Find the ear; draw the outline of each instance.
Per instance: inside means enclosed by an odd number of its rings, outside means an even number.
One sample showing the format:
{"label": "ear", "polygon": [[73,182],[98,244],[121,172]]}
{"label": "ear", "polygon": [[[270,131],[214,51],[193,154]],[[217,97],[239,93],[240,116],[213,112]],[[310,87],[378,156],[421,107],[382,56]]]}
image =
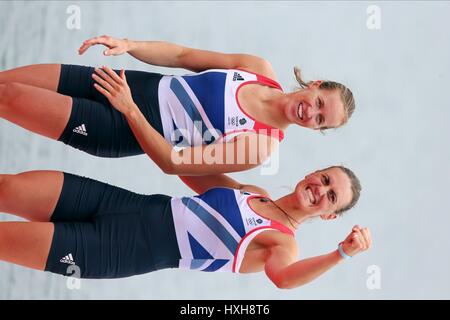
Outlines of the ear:
{"label": "ear", "polygon": [[316,81],[312,81],[308,83],[308,88],[318,88],[323,82],[323,80],[314,80]]}
{"label": "ear", "polygon": [[322,220],[333,220],[337,218],[337,215],[333,213],[331,214],[324,214],[320,216]]}

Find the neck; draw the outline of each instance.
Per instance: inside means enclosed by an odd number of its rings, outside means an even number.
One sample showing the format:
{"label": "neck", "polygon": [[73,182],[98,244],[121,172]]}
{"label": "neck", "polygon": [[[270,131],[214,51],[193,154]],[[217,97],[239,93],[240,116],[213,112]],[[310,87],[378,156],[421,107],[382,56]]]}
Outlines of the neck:
{"label": "neck", "polygon": [[309,218],[310,218],[310,216],[299,208],[296,204],[297,202],[294,197],[294,194],[289,194],[274,201],[276,205],[288,213],[291,218],[295,219],[297,223],[296,227],[301,224]]}
{"label": "neck", "polygon": [[278,124],[279,128],[284,130],[290,123],[285,113],[285,107],[287,103],[288,98],[287,94],[280,92],[277,89],[276,92],[265,100],[265,104],[267,107],[265,111],[273,122]]}

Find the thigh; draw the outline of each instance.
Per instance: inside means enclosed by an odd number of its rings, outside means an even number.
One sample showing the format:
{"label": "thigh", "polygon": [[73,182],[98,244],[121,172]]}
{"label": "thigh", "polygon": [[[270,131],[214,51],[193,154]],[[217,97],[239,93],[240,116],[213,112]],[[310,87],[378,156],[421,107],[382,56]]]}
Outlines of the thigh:
{"label": "thigh", "polygon": [[63,183],[63,173],[59,171],[31,171],[12,175],[0,175],[0,212],[10,213],[31,221],[42,222],[48,222],[54,210],[60,195]]}
{"label": "thigh", "polygon": [[53,91],[18,82],[9,82],[4,84],[0,84],[0,117],[5,119],[31,131],[56,140],[60,136],[67,124],[71,113],[72,98],[68,96],[57,93]]}
{"label": "thigh", "polygon": [[81,98],[72,98],[73,102],[70,116],[66,126],[59,137],[58,140],[75,148],[95,156],[116,158],[143,154],[144,153],[127,122],[124,116],[110,105],[87,99]]}
{"label": "thigh", "polygon": [[59,83],[61,70],[61,64],[34,64],[3,71],[0,72],[0,83],[17,82],[53,91],[56,91]]}
{"label": "thigh", "polygon": [[126,214],[139,211],[145,201],[147,196],[137,194],[133,192],[105,183],[89,178],[68,173],[64,173],[64,180],[60,196],[50,220],[53,222],[91,222],[99,215],[112,213],[117,214]]}
{"label": "thigh", "polygon": [[[106,104],[110,104],[106,97],[95,89],[92,74],[95,73],[95,67],[69,64],[62,64],[57,91],[62,94],[74,97],[84,98],[100,102]],[[142,102],[150,102],[150,100],[157,100],[157,96],[153,95],[158,88],[162,74],[133,70],[125,70],[127,78],[127,82],[130,88],[133,98],[137,98]],[[120,70],[112,69],[119,75]]]}
{"label": "thigh", "polygon": [[44,270],[48,256],[53,236],[54,227],[53,223],[45,222],[0,222],[0,260],[39,270]]}
{"label": "thigh", "polygon": [[104,215],[93,222],[75,223],[55,223],[54,235],[45,270],[63,275],[72,275],[75,269],[80,278],[101,279],[120,278],[147,273],[164,268],[178,267],[178,260],[155,260],[154,248],[166,244],[159,242],[155,243],[149,233],[141,213],[137,211],[129,212],[125,215],[112,212]]}
{"label": "thigh", "polygon": [[101,103],[108,104],[108,100],[93,87],[94,82],[92,78],[92,74],[94,73],[94,67],[88,66],[68,64],[61,64],[60,75],[59,82],[57,88],[57,92],[68,96],[88,99],[96,101]]}
{"label": "thigh", "polygon": [[[72,111],[68,124],[59,140],[76,148],[101,157],[123,157],[137,155],[144,153],[136,139],[124,116],[111,105],[107,98],[95,89],[92,77],[95,67],[62,64],[61,69],[61,74],[58,92],[73,98]],[[141,111],[150,125],[163,135],[162,125],[159,107],[158,91],[161,74],[132,70],[126,70],[127,81],[130,88],[133,100]],[[120,70],[114,70],[117,74]]]}

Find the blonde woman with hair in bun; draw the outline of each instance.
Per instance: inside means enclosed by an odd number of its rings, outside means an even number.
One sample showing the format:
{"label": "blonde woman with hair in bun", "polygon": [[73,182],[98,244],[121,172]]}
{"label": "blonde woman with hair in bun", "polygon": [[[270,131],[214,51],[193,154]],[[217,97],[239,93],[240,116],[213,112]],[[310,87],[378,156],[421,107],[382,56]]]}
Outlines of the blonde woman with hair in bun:
{"label": "blonde woman with hair in bun", "polygon": [[203,175],[242,171],[256,167],[268,159],[284,136],[283,132],[290,124],[316,130],[339,127],[346,123],[354,111],[355,104],[352,92],[341,83],[321,80],[304,82],[297,67],[294,74],[302,89],[293,92],[285,93],[277,82],[275,73],[270,63],[261,57],[245,54],[231,54],[195,49],[160,41],[138,41],[116,38],[104,35],[84,41],[78,51],[81,56],[92,46],[101,45],[106,47],[104,56],[115,56],[127,53],[135,58],[151,65],[187,69],[194,73],[179,76],[131,70],[114,70],[106,66],[99,68],[65,64],[42,64],[30,65],[0,72],[0,117],[24,128],[99,157],[125,157],[146,153],[166,174],[187,175]]}

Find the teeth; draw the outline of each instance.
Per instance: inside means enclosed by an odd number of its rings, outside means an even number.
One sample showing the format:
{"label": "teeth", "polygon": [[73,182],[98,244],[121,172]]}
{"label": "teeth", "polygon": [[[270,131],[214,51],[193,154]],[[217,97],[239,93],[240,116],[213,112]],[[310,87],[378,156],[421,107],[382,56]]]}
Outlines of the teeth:
{"label": "teeth", "polygon": [[298,106],[297,113],[298,117],[303,120],[303,111],[302,104],[301,102]]}
{"label": "teeth", "polygon": [[306,189],[310,202],[314,204],[315,202],[315,198],[312,191],[310,187],[306,187],[308,188]]}

